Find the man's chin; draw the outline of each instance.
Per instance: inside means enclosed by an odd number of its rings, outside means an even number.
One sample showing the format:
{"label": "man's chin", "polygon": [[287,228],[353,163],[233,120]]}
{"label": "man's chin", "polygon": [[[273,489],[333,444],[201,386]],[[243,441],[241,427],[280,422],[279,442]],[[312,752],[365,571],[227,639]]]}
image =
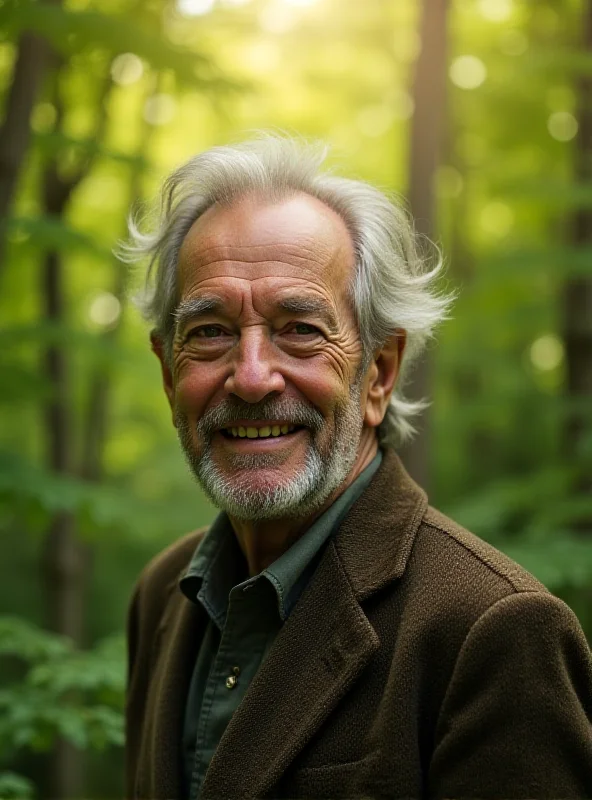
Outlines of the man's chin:
{"label": "man's chin", "polygon": [[289,517],[300,516],[307,507],[306,496],[302,493],[291,492],[276,483],[246,482],[224,487],[217,485],[208,485],[202,482],[202,487],[216,506],[230,515],[241,519],[258,520],[268,520]]}
{"label": "man's chin", "polygon": [[322,474],[319,464],[300,465],[299,469],[287,472],[284,466],[267,465],[260,462],[255,465],[235,466],[231,469],[220,468],[211,458],[204,458],[194,472],[202,488],[214,504],[231,515],[246,519],[276,519],[292,515],[299,516],[305,511],[310,512],[315,498],[319,493]]}

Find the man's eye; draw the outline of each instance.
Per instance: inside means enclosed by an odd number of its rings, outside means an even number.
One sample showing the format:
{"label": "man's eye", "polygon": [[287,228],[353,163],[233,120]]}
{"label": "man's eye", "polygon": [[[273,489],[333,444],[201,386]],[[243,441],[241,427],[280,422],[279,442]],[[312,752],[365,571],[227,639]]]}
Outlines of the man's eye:
{"label": "man's eye", "polygon": [[223,331],[221,327],[216,325],[205,325],[207,326],[202,326],[191,331],[188,338],[194,337],[201,338],[215,338],[223,335]]}
{"label": "man's eye", "polygon": [[315,326],[304,323],[298,323],[292,327],[291,332],[295,333],[299,335],[303,335],[318,334],[319,330]]}

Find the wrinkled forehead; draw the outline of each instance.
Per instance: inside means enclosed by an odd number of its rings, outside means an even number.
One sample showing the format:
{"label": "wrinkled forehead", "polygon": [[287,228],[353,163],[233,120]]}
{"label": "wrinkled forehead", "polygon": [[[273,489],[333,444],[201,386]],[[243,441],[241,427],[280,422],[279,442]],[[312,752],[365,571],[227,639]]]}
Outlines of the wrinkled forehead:
{"label": "wrinkled forehead", "polygon": [[344,220],[334,211],[317,199],[300,193],[279,203],[267,203],[255,198],[246,198],[230,206],[213,205],[194,223],[184,240],[179,255],[179,280],[181,286],[205,279],[234,274],[255,279],[265,277],[298,277],[318,281],[339,291],[348,286],[353,273],[355,259],[352,240]]}

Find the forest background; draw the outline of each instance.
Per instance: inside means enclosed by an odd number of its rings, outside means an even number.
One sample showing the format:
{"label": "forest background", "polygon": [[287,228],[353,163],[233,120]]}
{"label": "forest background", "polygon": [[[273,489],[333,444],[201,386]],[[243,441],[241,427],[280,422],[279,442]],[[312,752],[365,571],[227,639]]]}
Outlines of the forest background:
{"label": "forest background", "polygon": [[121,796],[125,613],[133,582],[148,560],[177,536],[210,521],[216,513],[192,483],[178,447],[145,324],[128,299],[142,279],[112,256],[114,246],[126,235],[126,214],[153,198],[166,172],[208,146],[240,140],[258,128],[279,129],[329,141],[334,168],[407,196],[419,230],[440,243],[448,266],[444,285],[459,292],[452,319],[444,325],[413,379],[413,393],[433,399],[416,442],[402,454],[413,475],[429,488],[432,503],[516,559],[569,603],[592,638],[592,0],[231,0],[3,0],[0,4],[0,86],[3,122],[0,136],[0,797],[103,798]]}

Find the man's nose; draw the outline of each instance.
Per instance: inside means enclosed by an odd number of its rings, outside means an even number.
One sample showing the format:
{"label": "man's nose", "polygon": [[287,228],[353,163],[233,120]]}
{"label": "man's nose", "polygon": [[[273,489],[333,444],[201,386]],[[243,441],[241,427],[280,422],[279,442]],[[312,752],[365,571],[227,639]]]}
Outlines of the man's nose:
{"label": "man's nose", "polygon": [[232,371],[225,383],[225,390],[250,403],[257,403],[264,399],[269,393],[285,391],[285,380],[277,368],[277,352],[267,333],[262,328],[254,327],[242,331],[238,345]]}

